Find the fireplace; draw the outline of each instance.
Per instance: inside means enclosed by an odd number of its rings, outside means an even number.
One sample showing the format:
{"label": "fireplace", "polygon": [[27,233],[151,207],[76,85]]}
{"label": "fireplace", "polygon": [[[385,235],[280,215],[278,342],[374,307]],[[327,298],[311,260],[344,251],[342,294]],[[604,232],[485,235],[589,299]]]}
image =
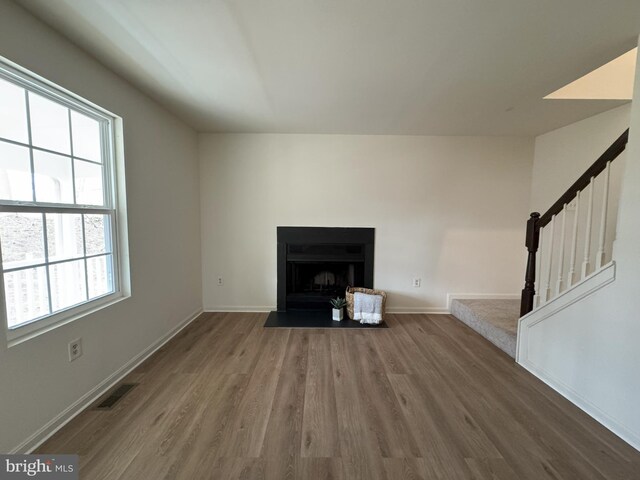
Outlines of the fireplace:
{"label": "fireplace", "polygon": [[373,288],[374,234],[374,228],[281,227],[277,227],[277,308],[279,312],[290,310],[326,310],[330,308],[329,300],[337,296],[344,297],[345,290],[348,285]]}

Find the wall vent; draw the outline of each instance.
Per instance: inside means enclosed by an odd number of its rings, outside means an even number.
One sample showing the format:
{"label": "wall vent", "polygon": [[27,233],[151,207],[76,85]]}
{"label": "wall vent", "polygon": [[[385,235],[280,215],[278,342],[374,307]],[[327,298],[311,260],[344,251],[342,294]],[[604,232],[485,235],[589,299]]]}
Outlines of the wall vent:
{"label": "wall vent", "polygon": [[135,387],[139,384],[134,383],[129,384],[123,384],[118,387],[114,390],[99,404],[94,408],[97,410],[108,410],[112,408],[128,393]]}

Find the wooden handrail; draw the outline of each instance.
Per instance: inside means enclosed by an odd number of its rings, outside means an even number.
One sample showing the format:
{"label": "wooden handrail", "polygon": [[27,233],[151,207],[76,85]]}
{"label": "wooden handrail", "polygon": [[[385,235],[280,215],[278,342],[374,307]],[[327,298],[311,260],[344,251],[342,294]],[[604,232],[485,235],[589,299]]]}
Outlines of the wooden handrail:
{"label": "wooden handrail", "polygon": [[539,247],[540,235],[540,229],[547,225],[584,189],[590,184],[593,179],[606,169],[608,164],[617,158],[625,149],[628,142],[629,130],[628,128],[607,149],[542,216],[537,212],[532,212],[527,222],[525,246],[527,247],[528,257],[525,278],[525,285],[522,291],[520,313],[522,317],[532,311],[534,307],[536,272],[536,255]]}
{"label": "wooden handrail", "polygon": [[576,197],[577,193],[587,187],[593,177],[597,177],[601,172],[605,170],[607,163],[617,158],[625,149],[628,142],[629,129],[626,129],[618,139],[614,141],[611,145],[579,178],[538,220],[538,228],[545,227],[551,220],[556,215],[561,212],[565,205],[570,203]]}

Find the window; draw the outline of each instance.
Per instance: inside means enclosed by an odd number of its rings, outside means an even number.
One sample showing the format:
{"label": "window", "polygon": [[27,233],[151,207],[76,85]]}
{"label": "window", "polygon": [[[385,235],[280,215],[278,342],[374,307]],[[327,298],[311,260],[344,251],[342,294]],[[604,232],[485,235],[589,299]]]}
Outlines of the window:
{"label": "window", "polygon": [[74,318],[87,311],[121,297],[118,255],[114,139],[115,117],[27,73],[0,62],[0,240],[4,315],[10,339]]}

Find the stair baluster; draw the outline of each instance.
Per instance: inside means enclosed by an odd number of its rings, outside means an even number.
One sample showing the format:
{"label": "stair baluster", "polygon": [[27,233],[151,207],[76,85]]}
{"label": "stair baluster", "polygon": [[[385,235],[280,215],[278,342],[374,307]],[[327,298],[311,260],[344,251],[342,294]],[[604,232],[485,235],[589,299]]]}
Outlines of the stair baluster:
{"label": "stair baluster", "polygon": [[587,188],[588,192],[587,211],[586,226],[582,268],[581,273],[581,278],[584,279],[589,274],[590,262],[591,231],[592,231],[593,202],[594,177],[592,177]]}
{"label": "stair baluster", "polygon": [[544,243],[544,228],[539,226],[538,228],[539,232],[538,234],[539,238],[539,255],[537,255],[537,267],[536,272],[538,272],[538,277],[536,280],[535,285],[534,308],[540,306],[541,302],[541,297],[540,293],[541,289],[542,267],[542,260],[543,256],[542,254]]}
{"label": "stair baluster", "polygon": [[596,269],[601,268],[605,262],[605,247],[608,201],[609,194],[610,172],[610,168],[611,162],[609,161],[604,172],[604,182],[602,206],[600,223],[599,242],[596,257]]}
{"label": "stair baluster", "polygon": [[559,251],[558,268],[558,276],[555,291],[557,296],[563,289],[563,284],[564,280],[563,276],[564,266],[565,236],[566,226],[566,215],[567,205],[565,204],[563,208],[561,213],[562,217],[561,224],[561,230]]}
{"label": "stair baluster", "polygon": [[553,261],[554,231],[554,227],[556,216],[557,215],[553,215],[550,222],[549,231],[549,246],[547,252],[547,268],[545,277],[545,284],[543,290],[543,304],[550,300],[551,296],[551,284]]}
{"label": "stair baluster", "polygon": [[575,202],[575,207],[573,225],[571,245],[571,249],[569,266],[569,270],[568,274],[567,283],[569,289],[575,282],[575,274],[576,258],[577,248],[578,230],[580,207],[580,199],[581,193],[579,190],[576,195]]}

